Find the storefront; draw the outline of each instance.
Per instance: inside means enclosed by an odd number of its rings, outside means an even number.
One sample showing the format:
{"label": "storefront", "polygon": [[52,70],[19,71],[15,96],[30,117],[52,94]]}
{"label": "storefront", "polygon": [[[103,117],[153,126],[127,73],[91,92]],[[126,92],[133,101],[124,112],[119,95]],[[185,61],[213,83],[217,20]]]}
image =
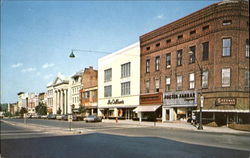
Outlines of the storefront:
{"label": "storefront", "polygon": [[136,109],[132,110],[138,114],[139,121],[152,121],[161,120],[162,114],[161,108],[163,101],[162,96],[164,95],[161,93],[157,93],[153,94],[148,94],[140,95],[140,104]]}
{"label": "storefront", "polygon": [[173,121],[177,120],[186,121],[192,117],[192,111],[196,110],[197,104],[197,92],[195,91],[182,91],[180,92],[170,92],[164,93],[164,103],[162,109],[162,121]]}

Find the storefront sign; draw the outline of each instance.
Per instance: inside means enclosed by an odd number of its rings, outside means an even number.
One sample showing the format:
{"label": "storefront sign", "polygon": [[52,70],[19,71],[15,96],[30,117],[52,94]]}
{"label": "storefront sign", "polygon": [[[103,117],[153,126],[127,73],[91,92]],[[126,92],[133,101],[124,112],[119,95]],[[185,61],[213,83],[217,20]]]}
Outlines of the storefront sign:
{"label": "storefront sign", "polygon": [[162,93],[157,93],[155,94],[150,94],[144,95],[140,95],[140,104],[162,104]]}
{"label": "storefront sign", "polygon": [[181,92],[173,92],[165,93],[164,96],[164,105],[168,106],[177,107],[193,106],[197,106],[197,92],[195,91],[183,91]]}
{"label": "storefront sign", "polygon": [[234,98],[217,98],[215,104],[216,105],[218,106],[223,105],[232,105],[232,106],[236,105],[236,99]]}
{"label": "storefront sign", "polygon": [[124,100],[114,99],[110,100],[109,99],[107,104],[124,104]]}

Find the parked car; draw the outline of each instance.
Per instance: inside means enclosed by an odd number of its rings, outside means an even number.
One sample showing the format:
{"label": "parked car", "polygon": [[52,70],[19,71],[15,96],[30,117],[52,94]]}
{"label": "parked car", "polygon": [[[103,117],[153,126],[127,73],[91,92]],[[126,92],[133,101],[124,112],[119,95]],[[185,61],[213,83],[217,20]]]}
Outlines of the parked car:
{"label": "parked car", "polygon": [[85,118],[84,119],[85,122],[101,122],[102,121],[102,117],[101,117],[94,115],[90,115]]}
{"label": "parked car", "polygon": [[41,115],[41,119],[46,119],[47,117],[47,115]]}
{"label": "parked car", "polygon": [[49,119],[56,119],[56,115],[52,114],[50,114],[46,117]]}
{"label": "parked car", "polygon": [[56,119],[58,120],[62,120],[63,116],[64,115],[56,115]]}

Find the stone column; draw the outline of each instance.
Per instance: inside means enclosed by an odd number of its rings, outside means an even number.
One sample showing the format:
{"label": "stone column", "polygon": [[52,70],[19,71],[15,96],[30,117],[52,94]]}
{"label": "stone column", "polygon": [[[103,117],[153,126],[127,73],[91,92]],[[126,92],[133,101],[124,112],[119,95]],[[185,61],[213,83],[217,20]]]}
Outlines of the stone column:
{"label": "stone column", "polygon": [[65,107],[64,96],[65,98],[64,94],[64,90],[62,88],[61,93],[61,102],[62,110],[62,114],[65,114]]}

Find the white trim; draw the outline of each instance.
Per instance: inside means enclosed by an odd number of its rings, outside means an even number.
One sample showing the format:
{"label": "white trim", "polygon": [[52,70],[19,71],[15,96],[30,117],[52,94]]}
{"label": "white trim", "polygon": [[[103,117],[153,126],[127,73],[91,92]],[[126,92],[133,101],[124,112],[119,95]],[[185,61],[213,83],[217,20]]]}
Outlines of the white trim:
{"label": "white trim", "polygon": [[[230,112],[243,113],[250,113],[250,110],[236,110],[238,109],[234,110],[224,110],[210,109],[202,109],[202,112]],[[201,110],[194,110],[195,112],[199,112]]]}

